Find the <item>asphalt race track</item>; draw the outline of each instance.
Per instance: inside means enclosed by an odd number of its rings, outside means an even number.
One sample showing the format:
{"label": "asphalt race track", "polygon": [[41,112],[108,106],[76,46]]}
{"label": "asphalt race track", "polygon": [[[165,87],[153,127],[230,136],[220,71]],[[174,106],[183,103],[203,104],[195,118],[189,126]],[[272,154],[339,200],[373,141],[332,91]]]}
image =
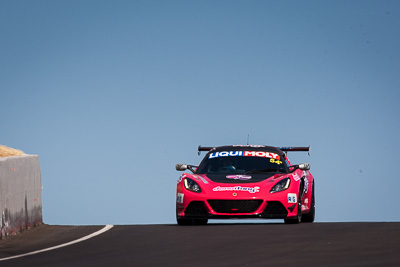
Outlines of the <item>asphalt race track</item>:
{"label": "asphalt race track", "polygon": [[[82,242],[54,250],[0,262],[1,267],[14,266],[121,266],[304,266],[400,266],[400,222],[386,223],[319,223],[292,225],[286,225],[282,223],[270,223],[212,224],[200,226],[154,225],[115,226],[107,232]],[[72,241],[100,230],[104,226],[60,226],[42,225],[19,235],[0,240],[0,259],[46,248]]]}

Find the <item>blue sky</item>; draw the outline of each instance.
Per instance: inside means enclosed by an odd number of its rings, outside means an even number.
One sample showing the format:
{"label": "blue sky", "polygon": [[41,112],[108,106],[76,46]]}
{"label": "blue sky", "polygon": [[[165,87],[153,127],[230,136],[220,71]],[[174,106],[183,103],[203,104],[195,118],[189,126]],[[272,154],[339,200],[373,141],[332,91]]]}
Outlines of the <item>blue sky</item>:
{"label": "blue sky", "polygon": [[0,143],[40,157],[42,174],[44,222],[50,224],[151,224],[175,222],[175,193],[176,181],[180,174],[174,170],[175,163],[197,164],[201,160],[196,151],[198,145],[211,146],[246,143],[249,133],[250,143],[280,146],[312,146],[311,155],[290,153],[291,162],[309,162],[316,181],[317,199],[317,221],[400,221],[400,215],[395,208],[399,195],[400,179],[396,169],[399,158],[400,109],[397,103],[400,96],[400,3],[396,1],[68,1],[2,1],[0,5],[0,76],[1,118]]}

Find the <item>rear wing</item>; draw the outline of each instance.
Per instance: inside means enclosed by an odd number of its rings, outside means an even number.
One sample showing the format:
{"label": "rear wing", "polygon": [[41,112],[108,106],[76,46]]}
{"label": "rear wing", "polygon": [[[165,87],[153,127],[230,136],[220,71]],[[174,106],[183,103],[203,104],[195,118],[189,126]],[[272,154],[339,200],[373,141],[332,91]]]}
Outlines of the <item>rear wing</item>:
{"label": "rear wing", "polygon": [[205,151],[209,151],[213,149],[214,148],[216,147],[202,147],[200,144],[198,147],[198,152]]}
{"label": "rear wing", "polygon": [[287,154],[288,151],[293,151],[308,152],[309,157],[310,155],[310,146],[306,147],[278,147],[279,149],[283,151]]}
{"label": "rear wing", "polygon": [[[288,151],[293,151],[308,152],[309,157],[310,155],[310,146],[306,147],[279,147],[277,148],[283,151],[287,154]],[[200,152],[203,151],[211,151],[211,150],[216,147],[202,147],[200,144],[198,147],[198,153],[200,156]]]}
{"label": "rear wing", "polygon": [[202,147],[200,144],[198,147],[198,155],[200,155],[201,151],[210,151],[214,148],[216,147]]}

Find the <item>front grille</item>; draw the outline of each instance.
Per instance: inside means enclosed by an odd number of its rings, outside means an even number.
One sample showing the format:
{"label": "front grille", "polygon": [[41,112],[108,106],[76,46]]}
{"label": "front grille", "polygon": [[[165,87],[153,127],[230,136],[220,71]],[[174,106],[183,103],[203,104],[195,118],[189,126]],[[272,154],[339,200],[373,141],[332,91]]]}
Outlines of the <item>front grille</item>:
{"label": "front grille", "polygon": [[261,200],[208,200],[208,202],[214,211],[218,213],[253,213],[259,208],[263,201]]}
{"label": "front grille", "polygon": [[277,218],[284,218],[287,216],[288,212],[284,205],[281,202],[277,201],[268,201],[265,209],[262,214],[262,217]]}
{"label": "front grille", "polygon": [[208,213],[204,205],[204,202],[202,201],[194,201],[190,202],[185,211],[185,216],[207,216],[208,214]]}

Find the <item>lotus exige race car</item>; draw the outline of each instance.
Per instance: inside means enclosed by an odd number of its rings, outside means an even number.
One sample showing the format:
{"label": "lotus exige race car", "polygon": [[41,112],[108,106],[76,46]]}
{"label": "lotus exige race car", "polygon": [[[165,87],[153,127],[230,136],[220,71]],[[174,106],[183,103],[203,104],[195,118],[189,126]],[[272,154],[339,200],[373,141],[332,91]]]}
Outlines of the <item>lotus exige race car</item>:
{"label": "lotus exige race car", "polygon": [[178,225],[207,224],[208,219],[247,218],[263,218],[284,219],[285,223],[313,222],[315,217],[315,185],[313,177],[309,171],[310,165],[306,163],[292,166],[284,151],[309,151],[309,147],[277,147],[257,145],[234,145],[232,146],[210,147],[199,147],[198,151],[208,151],[199,166],[183,164],[176,164],[176,170],[181,171],[189,169],[192,173],[183,173],[177,181],[176,216]]}

